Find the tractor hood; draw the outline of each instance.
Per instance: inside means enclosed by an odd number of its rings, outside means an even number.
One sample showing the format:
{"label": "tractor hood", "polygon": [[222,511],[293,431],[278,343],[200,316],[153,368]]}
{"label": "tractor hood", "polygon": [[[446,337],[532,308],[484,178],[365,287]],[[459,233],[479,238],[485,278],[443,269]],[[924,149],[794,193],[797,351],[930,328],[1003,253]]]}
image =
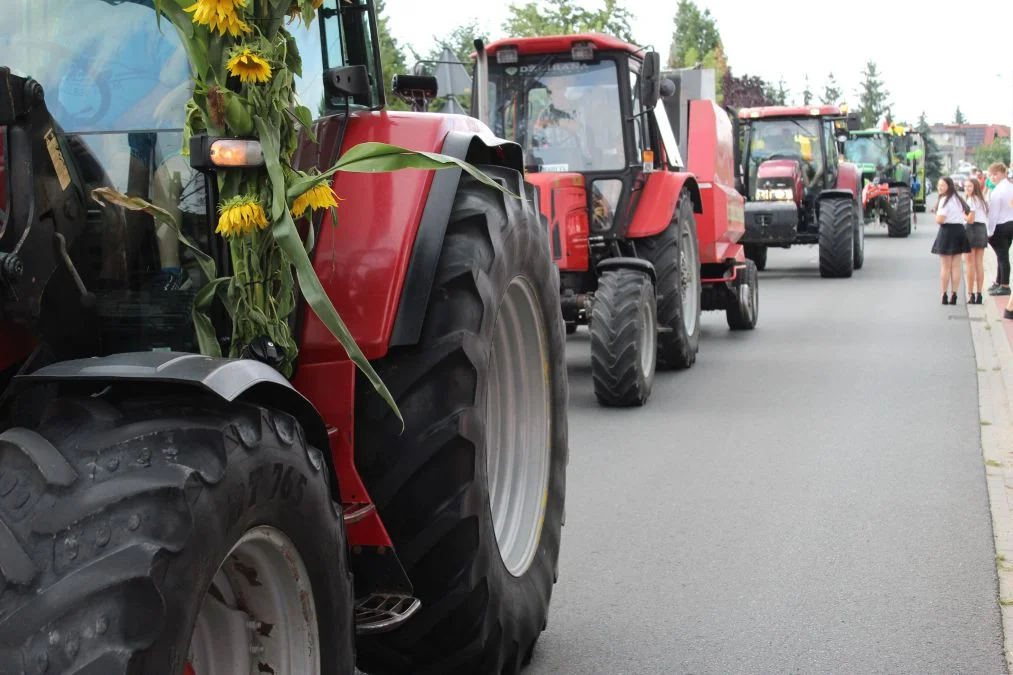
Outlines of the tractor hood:
{"label": "tractor hood", "polygon": [[[803,191],[802,169],[798,160],[780,158],[763,161],[757,168],[754,193],[753,191],[752,198],[757,201],[773,200],[777,201],[794,201],[795,205],[801,202]],[[791,190],[791,200],[786,200],[782,190]]]}
{"label": "tractor hood", "polygon": [[783,178],[781,179],[792,179],[801,174],[798,161],[786,159],[777,159],[775,160],[767,160],[760,164],[757,173],[758,180]]}

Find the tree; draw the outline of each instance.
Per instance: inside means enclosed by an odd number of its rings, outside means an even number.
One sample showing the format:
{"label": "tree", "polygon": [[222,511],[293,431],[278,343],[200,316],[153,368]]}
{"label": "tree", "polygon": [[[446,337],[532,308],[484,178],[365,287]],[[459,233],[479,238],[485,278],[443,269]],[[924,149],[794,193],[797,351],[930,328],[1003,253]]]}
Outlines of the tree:
{"label": "tree", "polygon": [[996,162],[1008,163],[1010,158],[1010,139],[1007,137],[997,137],[991,144],[978,146],[974,149],[973,154],[976,166],[983,170],[987,170],[988,166]]}
{"label": "tree", "polygon": [[502,26],[503,31],[512,37],[526,37],[548,35],[561,35],[585,32],[598,32],[612,35],[636,45],[630,25],[633,15],[624,5],[622,0],[604,0],[604,8],[596,10],[588,10],[581,7],[573,0],[539,0],[527,2],[521,5],[511,3],[508,10],[509,16]]}
{"label": "tree", "polygon": [[390,93],[390,88],[394,75],[407,72],[405,56],[396,39],[391,35],[388,24],[388,18],[385,12],[385,0],[375,0],[375,8],[377,20],[377,30],[379,42],[383,81],[382,85],[386,93],[389,109],[407,109],[407,105],[398,98]]}
{"label": "tree", "polygon": [[888,110],[890,106],[888,99],[889,95],[880,77],[875,61],[868,61],[863,72],[863,81],[860,88],[859,99],[860,106],[858,111],[861,115],[863,125],[867,128],[876,126],[879,121]]}
{"label": "tree", "polygon": [[698,64],[715,71],[715,83],[718,103],[724,103],[724,83],[728,69],[727,59],[724,52],[723,45],[715,20],[708,9],[701,11],[692,0],[679,0],[674,21],[674,30],[667,63],[668,68],[692,68]]}
{"label": "tree", "polygon": [[784,106],[788,104],[789,94],[789,90],[785,88],[783,77],[778,82],[777,89],[770,85],[765,86],[765,97],[770,101],[770,105]]}
{"label": "tree", "polygon": [[756,107],[761,106],[773,104],[766,96],[767,84],[761,77],[745,74],[736,78],[729,67],[723,79],[724,103],[734,108]]}
{"label": "tree", "polygon": [[844,93],[837,83],[834,74],[831,72],[828,76],[823,92],[820,97],[821,103],[825,105],[836,105],[840,103]]}
{"label": "tree", "polygon": [[[416,62],[439,61],[444,49],[449,49],[457,59],[468,69],[470,63],[471,55],[474,51],[474,39],[481,39],[487,42],[489,38],[488,34],[480,27],[477,20],[473,19],[468,22],[456,27],[442,37],[434,36],[434,45],[427,54],[421,55],[413,48],[409,48]],[[446,98],[442,96],[432,102],[429,109],[434,112],[442,111],[446,104]],[[469,109],[471,102],[470,93],[456,97],[458,101],[465,110]],[[424,64],[428,72],[432,75],[436,64]]]}
{"label": "tree", "polygon": [[810,86],[808,74],[806,74],[804,81],[804,89],[802,93],[803,105],[808,106],[813,100],[814,96],[810,88]]}
{"label": "tree", "polygon": [[932,136],[930,128],[924,110],[920,116],[917,124],[916,129],[922,136],[924,140],[925,150],[925,159],[926,193],[935,185],[942,173],[942,159],[938,146]]}
{"label": "tree", "polygon": [[955,112],[954,119],[954,124],[962,125],[967,123],[966,119],[958,105]]}

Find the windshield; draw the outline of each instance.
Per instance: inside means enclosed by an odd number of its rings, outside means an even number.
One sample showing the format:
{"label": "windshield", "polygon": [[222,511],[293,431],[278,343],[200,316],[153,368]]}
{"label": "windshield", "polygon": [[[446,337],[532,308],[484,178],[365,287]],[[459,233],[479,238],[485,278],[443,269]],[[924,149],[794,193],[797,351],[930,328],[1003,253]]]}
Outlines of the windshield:
{"label": "windshield", "polygon": [[888,164],[888,152],[885,140],[879,137],[866,136],[862,137],[849,138],[845,144],[845,155],[848,161],[858,164],[872,164],[878,166],[884,166]]}
{"label": "windshield", "polygon": [[747,150],[748,192],[751,197],[755,196],[756,182],[759,165],[770,159],[795,159],[802,163],[807,184],[815,183],[823,173],[823,159],[820,122],[816,119],[802,118],[800,119],[764,119],[752,121],[749,132],[749,144]]}
{"label": "windshield", "polygon": [[489,106],[492,128],[498,136],[517,142],[524,149],[525,163],[530,171],[565,171],[580,172],[624,169],[626,165],[617,67],[613,60],[604,59],[597,63],[574,62],[565,56],[557,55],[524,60],[517,64],[489,64]]}

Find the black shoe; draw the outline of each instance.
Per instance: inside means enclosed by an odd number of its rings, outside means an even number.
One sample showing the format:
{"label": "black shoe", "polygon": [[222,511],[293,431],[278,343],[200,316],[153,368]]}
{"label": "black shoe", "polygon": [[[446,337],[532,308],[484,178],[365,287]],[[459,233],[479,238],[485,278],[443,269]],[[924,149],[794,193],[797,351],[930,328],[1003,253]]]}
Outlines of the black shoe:
{"label": "black shoe", "polygon": [[983,298],[981,293],[980,292],[976,294],[976,304],[980,306],[983,302]]}
{"label": "black shoe", "polygon": [[1008,309],[1004,309],[1003,318],[1007,320],[1013,320],[1013,311],[1012,311]]}
{"label": "black shoe", "polygon": [[952,294],[951,292],[949,304],[951,305],[955,305],[957,300],[957,295],[954,291]]}
{"label": "black shoe", "polygon": [[944,291],[942,297],[942,304],[945,305],[949,305],[947,295]]}

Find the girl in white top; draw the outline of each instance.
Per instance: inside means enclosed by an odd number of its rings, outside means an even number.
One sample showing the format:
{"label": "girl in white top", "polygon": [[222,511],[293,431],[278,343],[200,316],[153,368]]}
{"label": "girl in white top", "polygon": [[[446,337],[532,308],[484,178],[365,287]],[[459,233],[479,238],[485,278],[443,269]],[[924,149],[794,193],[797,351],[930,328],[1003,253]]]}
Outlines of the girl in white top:
{"label": "girl in white top", "polygon": [[971,252],[964,255],[967,276],[966,288],[970,296],[967,304],[981,304],[984,279],[983,260],[984,251],[988,245],[988,238],[992,233],[988,231],[986,223],[988,208],[981,190],[981,185],[976,177],[965,182],[965,200],[970,211],[966,217],[965,231],[971,248]]}
{"label": "girl in white top", "polygon": [[[939,230],[930,252],[940,256],[940,281],[942,289],[942,304],[956,305],[956,292],[961,280],[961,254],[969,253],[971,249],[964,226],[966,222],[966,215],[970,211],[950,177],[946,176],[939,179],[937,186],[938,194],[936,214],[936,221],[939,225]],[[947,298],[947,288],[951,289],[948,302]]]}

